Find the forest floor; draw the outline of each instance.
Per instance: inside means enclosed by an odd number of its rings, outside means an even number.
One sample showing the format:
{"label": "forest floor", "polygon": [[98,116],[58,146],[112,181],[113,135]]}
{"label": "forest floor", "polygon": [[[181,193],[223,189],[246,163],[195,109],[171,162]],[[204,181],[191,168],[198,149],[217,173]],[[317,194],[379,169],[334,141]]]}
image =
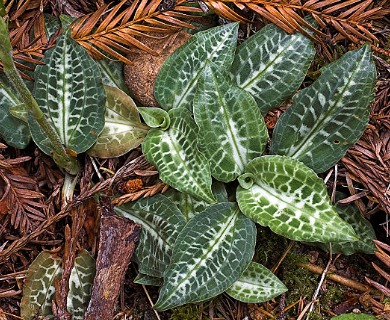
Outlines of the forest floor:
{"label": "forest floor", "polygon": [[[351,256],[331,255],[315,247],[291,241],[277,236],[264,228],[258,228],[257,248],[255,258],[259,259],[281,279],[289,289],[286,293],[268,302],[260,304],[247,304],[236,301],[226,295],[221,295],[210,301],[197,305],[188,305],[165,312],[155,312],[152,307],[158,296],[158,288],[133,284],[136,273],[134,262],[130,265],[120,289],[120,294],[115,319],[215,320],[272,319],[328,319],[343,313],[367,313],[386,319],[390,319],[390,289],[386,280],[374,267],[372,262],[390,274],[390,257],[385,264],[375,255],[356,254]],[[41,252],[48,251],[62,256],[65,250],[66,226],[72,223],[72,208],[61,208],[61,187],[64,180],[63,175],[51,159],[40,151],[32,144],[24,150],[15,149],[0,140],[0,319],[19,319],[24,280],[29,266]],[[363,136],[356,145],[352,147],[338,165],[337,172],[333,169],[322,175],[330,190],[341,190],[349,194],[348,202],[354,203],[373,226],[379,241],[390,244],[389,216],[390,212],[390,58],[379,55],[375,60],[378,73],[378,81],[369,125]],[[99,192],[111,194],[119,189],[127,200],[133,200],[159,192],[166,189],[160,182],[152,167],[144,160],[139,148],[119,158],[103,160],[86,156],[81,159],[84,168],[82,173],[75,203],[82,204],[85,216],[76,234],[77,250],[86,249],[93,255],[97,254],[99,230],[99,211],[93,197]],[[270,131],[282,112],[282,108],[268,114],[266,120]],[[113,174],[130,162],[133,166],[114,181]],[[142,179],[142,185],[138,187],[126,186],[126,180]],[[384,287],[373,288],[366,279],[381,283]],[[314,65],[311,71],[318,72],[318,66]],[[326,270],[328,277],[321,278]]]}

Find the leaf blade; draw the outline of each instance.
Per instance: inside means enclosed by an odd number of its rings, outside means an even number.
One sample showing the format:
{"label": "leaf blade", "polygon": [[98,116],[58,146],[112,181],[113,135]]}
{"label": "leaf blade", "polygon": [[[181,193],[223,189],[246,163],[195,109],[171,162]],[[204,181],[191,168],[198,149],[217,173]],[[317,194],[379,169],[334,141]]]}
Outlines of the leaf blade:
{"label": "leaf blade", "polygon": [[145,139],[142,145],[142,150],[147,160],[151,163],[156,166],[160,174],[160,179],[169,185],[182,192],[187,193],[211,203],[216,202],[211,190],[212,179],[209,164],[204,155],[199,152],[196,141],[197,137],[198,129],[189,111],[184,108],[175,108],[168,112],[171,124],[169,129],[165,131],[156,129],[150,130]]}
{"label": "leaf blade", "polygon": [[236,281],[252,259],[254,252],[256,230],[253,222],[242,214],[235,203],[221,203],[212,206],[190,220],[179,235],[175,243],[171,263],[164,275],[164,284],[161,290],[159,299],[155,305],[156,310],[166,310],[190,302],[198,302],[206,300],[224,291]]}
{"label": "leaf blade", "polygon": [[236,179],[244,170],[248,162],[262,154],[267,143],[268,133],[263,118],[252,95],[228,82],[227,76],[218,71],[215,65],[211,64],[205,68],[199,80],[197,91],[193,102],[195,120],[199,128],[199,142],[201,150],[209,160],[213,177],[222,182],[230,182]]}
{"label": "leaf blade", "polygon": [[155,87],[154,91],[156,99],[164,110],[182,107],[190,108],[192,100],[194,96],[197,81],[204,67],[211,61],[218,65],[222,69],[228,69],[232,62],[233,58],[233,54],[237,38],[238,24],[234,23],[199,32],[193,36],[181,47],[174,52],[164,63],[160,70],[155,83]]}
{"label": "leaf blade", "polygon": [[95,144],[87,151],[89,155],[102,158],[111,158],[118,157],[139,146],[142,142],[150,128],[141,122],[137,107],[131,98],[121,90],[114,87],[106,86],[105,84],[106,100],[105,124],[102,131],[98,137]]}
{"label": "leaf blade", "polygon": [[[105,102],[105,94],[99,69],[96,64],[83,48],[74,41],[67,32],[59,37],[54,48],[46,52],[44,61],[45,65],[36,66],[34,96],[43,113],[57,132],[64,146],[80,154],[90,148],[103,128],[104,124]],[[34,118],[30,115],[29,122],[32,137],[37,144],[45,153],[50,154],[52,149],[48,139]]]}
{"label": "leaf blade", "polygon": [[10,109],[16,106],[18,110],[25,109],[24,105],[22,103],[12,91],[10,87],[8,87],[0,81],[0,135],[9,145],[20,149],[24,149],[28,145],[31,140],[31,137],[28,126],[24,121],[15,117],[10,113]]}
{"label": "leaf blade", "polygon": [[[370,222],[363,217],[359,210],[355,205],[351,204],[346,205],[338,203],[336,203],[335,208],[342,219],[349,223],[354,229],[357,235],[359,235],[359,240],[351,242],[332,242],[332,253],[336,254],[340,253],[346,255],[351,255],[359,252],[367,254],[373,254],[376,248],[373,240],[377,239],[376,238],[375,232]],[[319,247],[325,251],[329,251],[329,244],[319,243],[314,244]],[[336,196],[338,199],[338,195],[336,192]]]}
{"label": "leaf blade", "polygon": [[61,266],[61,259],[54,256],[47,252],[41,252],[30,266],[27,274],[26,283],[23,292],[23,297],[21,303],[21,316],[27,320],[35,318],[36,314],[52,316],[51,302],[54,297],[55,288],[54,287],[54,278],[61,275],[62,271]]}
{"label": "leaf blade", "polygon": [[171,257],[173,245],[179,233],[186,223],[184,217],[174,204],[174,203],[160,193],[155,196],[139,200],[133,203],[128,203],[114,207],[115,212],[119,215],[130,219],[142,225],[142,229],[139,242],[135,254],[137,258],[139,266],[139,272],[150,276],[160,278],[169,264]]}
{"label": "leaf blade", "polygon": [[[176,190],[172,188],[163,194],[171,200],[172,200],[182,213],[186,219],[188,221],[194,217],[194,216],[202,212],[211,205],[208,202],[204,201],[185,193]],[[228,202],[228,197],[227,192],[223,183],[216,181],[214,181],[212,185],[212,191],[218,203],[223,202]]]}
{"label": "leaf blade", "polygon": [[95,272],[96,270],[95,261],[91,255],[85,250],[84,250],[76,257],[74,266],[72,269],[69,281],[69,290],[67,298],[67,310],[73,315],[72,319],[77,320],[82,320],[84,315],[86,311],[90,300]]}
{"label": "leaf blade", "polygon": [[229,295],[235,299],[247,303],[261,303],[270,300],[288,290],[286,286],[269,270],[259,263],[251,262],[248,267],[239,278],[226,292]]}
{"label": "leaf blade", "polygon": [[358,240],[351,226],[342,220],[332,206],[322,179],[318,178],[312,170],[297,160],[282,156],[264,156],[254,160],[248,164],[245,174],[239,177],[240,185],[237,190],[237,201],[243,213],[256,222],[263,226],[268,226],[274,232],[290,239],[300,241],[321,242],[346,241],[354,241]]}
{"label": "leaf blade", "polygon": [[231,71],[233,78],[239,87],[250,93],[256,100],[262,114],[264,115],[269,111],[277,107],[297,90],[304,79],[311,62],[315,54],[315,50],[311,41],[300,33],[288,34],[275,25],[269,24],[249,38],[238,47],[232,66]]}
{"label": "leaf blade", "polygon": [[373,63],[369,45],[365,44],[361,49],[348,52],[340,59],[323,68],[321,76],[309,87],[304,89],[293,98],[293,105],[282,115],[277,124],[271,141],[270,152],[274,154],[285,155],[298,159],[317,172],[323,172],[335,164],[345,153],[347,149],[359,139],[367,125],[370,111],[369,106],[373,99],[373,91],[376,81],[375,65]]}

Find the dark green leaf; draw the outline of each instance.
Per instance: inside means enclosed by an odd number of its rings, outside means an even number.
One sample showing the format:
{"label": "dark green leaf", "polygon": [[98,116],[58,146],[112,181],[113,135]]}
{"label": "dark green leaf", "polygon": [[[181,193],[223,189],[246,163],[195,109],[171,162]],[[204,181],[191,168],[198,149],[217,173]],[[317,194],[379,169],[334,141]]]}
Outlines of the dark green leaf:
{"label": "dark green leaf", "polygon": [[242,43],[237,49],[234,61],[231,70],[234,79],[239,87],[253,95],[257,102],[263,116],[269,111],[277,107],[287,98],[294,94],[304,79],[307,71],[315,54],[315,50],[311,41],[300,33],[288,34],[275,25],[269,24]]}
{"label": "dark green leaf", "polygon": [[248,303],[261,303],[272,299],[282,293],[287,291],[286,286],[269,270],[260,264],[255,262],[251,262],[248,267],[239,278],[226,292],[230,296],[237,300]]}
{"label": "dark green leaf", "polygon": [[188,42],[174,52],[164,63],[160,70],[155,83],[154,91],[156,99],[165,110],[182,107],[186,107],[190,109],[195,92],[197,82],[203,70],[210,62],[214,62],[221,69],[228,70],[232,62],[237,39],[238,26],[237,22],[225,25],[216,27],[198,33],[190,38]]}
{"label": "dark green leaf", "polygon": [[295,159],[281,156],[264,156],[253,160],[248,164],[245,174],[239,177],[240,185],[237,190],[237,201],[243,213],[256,222],[263,226],[267,226],[276,233],[293,240],[319,242],[348,241],[354,241],[358,240],[351,226],[340,218],[330,202],[324,182],[316,175],[314,171]]}
{"label": "dark green leaf", "polygon": [[[99,68],[87,52],[70,37],[69,32],[67,32],[57,39],[56,46],[52,49],[47,51],[43,60],[45,64],[36,66],[34,95],[45,116],[57,132],[64,146],[77,153],[81,153],[87,150],[93,145],[104,126],[105,102],[105,93],[102,83]],[[41,150],[48,154],[52,151],[51,143],[34,118],[30,114],[29,123],[32,137]]]}
{"label": "dark green leaf", "polygon": [[165,310],[191,302],[199,302],[207,300],[221,293],[231,286],[240,276],[252,259],[254,252],[256,229],[254,223],[240,212],[236,204],[232,203],[221,203],[211,206],[190,220],[181,232],[176,240],[170,265],[164,274],[164,284],[160,292],[160,296],[154,307],[158,310]]}
{"label": "dark green leaf", "polygon": [[189,111],[183,108],[175,108],[168,112],[170,118],[171,124],[168,130],[153,129],[149,131],[142,146],[142,150],[147,160],[157,167],[160,174],[160,179],[181,192],[187,193],[211,203],[215,201],[211,188],[212,179],[209,164],[207,160],[203,154],[199,152],[197,145],[198,128]]}
{"label": "dark green leaf", "polygon": [[127,203],[114,208],[115,212],[119,215],[130,219],[142,225],[142,229],[140,239],[138,243],[135,255],[139,266],[139,272],[154,277],[162,277],[163,273],[166,269],[170,261],[172,253],[172,248],[179,233],[186,223],[184,217],[171,200],[160,194],[155,195],[155,196],[139,200],[133,203]]}
{"label": "dark green leaf", "polygon": [[361,49],[346,53],[343,57],[323,68],[321,76],[309,87],[304,89],[293,97],[293,104],[280,118],[274,130],[270,148],[270,153],[289,156],[299,160],[317,172],[324,172],[342,158],[348,148],[358,140],[363,133],[369,120],[370,104],[373,100],[373,92],[376,81],[376,73],[369,45],[365,44]]}
{"label": "dark green leaf", "polygon": [[259,156],[263,153],[268,137],[268,133],[263,119],[255,101],[251,95],[244,90],[233,85],[223,73],[219,72],[214,64],[206,66],[199,81],[193,105],[195,121],[199,127],[199,144],[201,150],[209,160],[213,177],[222,182],[230,182],[236,179],[244,170],[248,162]]}
{"label": "dark green leaf", "polygon": [[[24,104],[20,100],[15,94],[13,89],[5,84],[5,82],[0,81],[0,136],[6,141],[8,145],[21,149],[25,148],[29,143],[31,139],[30,132],[27,123],[20,119],[26,111]],[[22,115],[18,114],[22,113]]]}

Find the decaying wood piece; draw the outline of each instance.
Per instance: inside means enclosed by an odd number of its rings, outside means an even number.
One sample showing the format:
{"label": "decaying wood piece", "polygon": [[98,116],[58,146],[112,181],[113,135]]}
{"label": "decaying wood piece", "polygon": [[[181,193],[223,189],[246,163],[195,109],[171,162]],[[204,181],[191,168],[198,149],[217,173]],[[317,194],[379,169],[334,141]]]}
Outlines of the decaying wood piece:
{"label": "decaying wood piece", "polygon": [[92,290],[91,300],[84,318],[86,320],[92,320],[96,319],[109,320],[113,317],[120,289],[120,284],[124,281],[124,277],[134,251],[141,230],[141,226],[127,219],[114,215],[111,203],[108,197],[100,200],[100,204],[102,213],[100,229],[100,237],[97,261],[96,266],[96,273]]}

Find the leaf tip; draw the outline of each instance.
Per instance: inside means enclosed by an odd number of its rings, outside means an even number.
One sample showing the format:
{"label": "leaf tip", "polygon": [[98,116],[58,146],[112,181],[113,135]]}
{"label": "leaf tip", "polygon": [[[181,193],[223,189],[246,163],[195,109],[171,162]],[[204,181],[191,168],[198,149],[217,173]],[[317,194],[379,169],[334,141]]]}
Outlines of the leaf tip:
{"label": "leaf tip", "polygon": [[238,177],[238,180],[241,187],[245,189],[250,189],[252,186],[254,182],[254,177],[252,173],[246,173]]}

